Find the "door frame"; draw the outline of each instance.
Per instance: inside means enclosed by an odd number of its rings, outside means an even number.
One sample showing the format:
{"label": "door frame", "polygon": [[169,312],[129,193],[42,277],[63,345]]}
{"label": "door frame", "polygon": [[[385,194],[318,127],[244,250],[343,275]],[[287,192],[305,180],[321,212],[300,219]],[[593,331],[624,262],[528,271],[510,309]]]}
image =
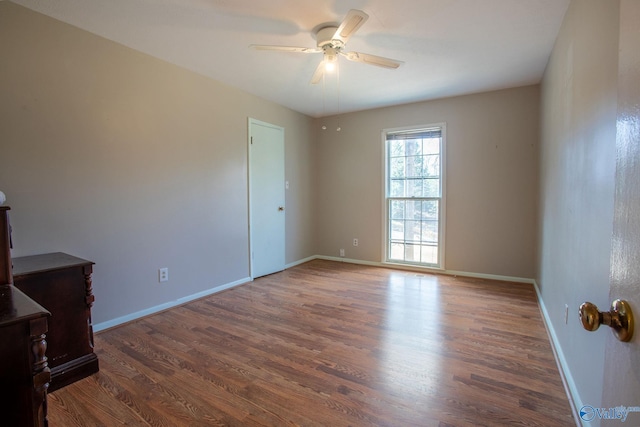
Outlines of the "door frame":
{"label": "door frame", "polygon": [[[247,185],[248,223],[249,274],[252,281],[255,277],[254,268],[254,243],[253,232],[254,228],[253,219],[252,195],[253,189],[251,183],[253,161],[251,148],[252,142],[252,126],[257,125],[276,129],[282,131],[282,141],[284,150],[285,136],[285,128],[274,124],[248,117],[247,146]],[[282,234],[284,255],[286,256],[286,234]],[[286,206],[286,192],[283,198],[283,202]],[[285,267],[286,258],[284,258],[282,267]],[[286,225],[286,208],[284,213],[285,217],[285,227]],[[284,166],[283,168],[283,174],[285,173]],[[283,158],[283,165],[285,159]]]}

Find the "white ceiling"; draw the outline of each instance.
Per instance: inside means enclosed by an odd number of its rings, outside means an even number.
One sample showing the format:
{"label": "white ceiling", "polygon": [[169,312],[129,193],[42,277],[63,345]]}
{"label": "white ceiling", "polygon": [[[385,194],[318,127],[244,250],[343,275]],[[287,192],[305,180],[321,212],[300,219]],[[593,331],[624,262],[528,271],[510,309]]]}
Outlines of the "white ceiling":
{"label": "white ceiling", "polygon": [[[313,117],[539,83],[570,0],[59,0],[12,0],[17,3],[124,45],[186,68]],[[339,82],[336,75],[326,77],[324,84],[312,85],[308,82],[323,55],[259,51],[247,48],[251,44],[266,44],[315,47],[312,29],[322,24],[340,22],[349,9],[361,9],[371,17],[349,41],[345,50],[363,52],[404,61],[400,68],[392,70],[340,59]]]}

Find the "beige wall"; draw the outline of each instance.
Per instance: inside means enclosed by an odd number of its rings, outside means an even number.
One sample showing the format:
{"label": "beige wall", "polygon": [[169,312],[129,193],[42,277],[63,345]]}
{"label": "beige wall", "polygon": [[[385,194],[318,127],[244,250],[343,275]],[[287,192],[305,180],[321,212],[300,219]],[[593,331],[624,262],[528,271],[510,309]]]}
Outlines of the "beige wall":
{"label": "beige wall", "polygon": [[[539,86],[519,88],[366,111],[316,121],[316,129],[325,123],[329,129],[319,132],[316,165],[318,186],[318,254],[339,257],[339,248],[345,248],[347,258],[376,262],[382,261],[383,255],[383,147],[381,135],[383,129],[446,122],[446,243],[445,268],[449,270],[524,278],[535,278],[536,264]],[[353,237],[359,238],[359,247],[352,247]],[[343,129],[339,132],[334,131],[338,125]]]}
{"label": "beige wall", "polygon": [[[291,184],[287,196],[287,263],[314,255],[314,208],[312,196],[312,120],[305,116],[33,12],[9,2],[0,2],[0,188],[6,193],[13,226],[14,256],[62,251],[95,261],[93,323],[104,322],[248,277],[247,148],[247,117],[251,117],[285,127],[286,175]],[[158,267],[169,267],[170,282],[160,285],[156,277]]]}
{"label": "beige wall", "polygon": [[[611,0],[571,1],[542,83],[541,122],[540,255],[538,281],[544,305],[559,346],[578,409],[584,404],[600,407],[606,332],[590,333],[583,330],[577,318],[577,309],[582,302],[591,301],[604,308],[608,305],[611,238],[612,234],[615,167],[619,2]],[[570,316],[568,325],[564,322],[565,304],[569,306]]]}

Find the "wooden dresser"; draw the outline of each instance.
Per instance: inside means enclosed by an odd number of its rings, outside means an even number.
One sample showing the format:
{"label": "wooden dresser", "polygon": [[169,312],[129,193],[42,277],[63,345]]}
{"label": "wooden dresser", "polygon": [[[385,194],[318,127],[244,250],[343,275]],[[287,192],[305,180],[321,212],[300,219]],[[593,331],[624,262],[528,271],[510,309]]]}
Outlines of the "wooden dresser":
{"label": "wooden dresser", "polygon": [[12,285],[0,285],[0,348],[0,382],[3,396],[0,401],[1,423],[6,426],[46,426],[46,395],[50,374],[45,355],[48,312]]}
{"label": "wooden dresser", "polygon": [[91,277],[93,262],[59,252],[46,254],[13,258],[13,285],[52,313],[49,325],[47,354],[51,371],[51,383],[48,391],[53,391],[99,371],[98,359],[94,351],[91,309],[94,300]]}
{"label": "wooden dresser", "polygon": [[11,284],[12,271],[11,267],[8,213],[9,208],[0,206],[0,382],[2,393],[0,400],[0,422],[3,426],[30,427],[47,427],[46,394],[50,379],[50,373],[47,363],[46,350],[47,346],[46,335],[50,313]]}

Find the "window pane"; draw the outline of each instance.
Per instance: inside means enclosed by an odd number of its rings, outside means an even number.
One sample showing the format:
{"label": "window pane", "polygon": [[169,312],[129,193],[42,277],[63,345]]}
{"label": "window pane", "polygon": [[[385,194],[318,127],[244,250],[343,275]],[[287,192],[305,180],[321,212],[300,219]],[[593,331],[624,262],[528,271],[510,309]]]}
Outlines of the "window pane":
{"label": "window pane", "polygon": [[405,167],[404,157],[390,158],[390,163],[389,165],[390,169],[389,173],[391,178],[403,178],[405,174],[404,165]]}
{"label": "window pane", "polygon": [[424,157],[425,161],[424,176],[431,177],[439,177],[440,173],[440,155],[430,155]]}
{"label": "window pane", "polygon": [[421,219],[422,203],[421,201],[408,200],[404,203],[406,203],[405,217],[408,219],[414,219],[419,220]]}
{"label": "window pane", "polygon": [[423,179],[423,197],[440,197],[440,179]]}
{"label": "window pane", "polygon": [[405,147],[404,141],[398,140],[393,140],[391,141],[390,142],[390,157],[404,156],[405,152],[404,146]]}
{"label": "window pane", "polygon": [[439,213],[438,210],[438,201],[434,200],[428,201],[422,201],[422,214],[421,219],[426,220],[438,220]]}
{"label": "window pane", "polygon": [[404,219],[405,217],[405,201],[397,200],[393,200],[390,204],[390,218],[393,219]]}
{"label": "window pane", "polygon": [[392,240],[404,240],[405,233],[404,230],[404,221],[400,220],[395,220],[391,222],[391,233],[390,231],[391,236],[390,236]]}
{"label": "window pane", "polygon": [[405,196],[404,191],[404,187],[405,181],[403,180],[392,180],[390,184],[390,190],[389,188],[390,193],[389,196],[392,197],[403,197]]}
{"label": "window pane", "polygon": [[421,260],[421,256],[420,245],[410,244],[406,244],[405,247],[405,252],[404,257],[405,261],[416,262],[420,262]]}
{"label": "window pane", "polygon": [[404,173],[407,178],[419,178],[423,176],[423,164],[424,156],[411,156],[406,158],[406,169]]}
{"label": "window pane", "polygon": [[422,154],[422,144],[420,139],[416,140],[417,139],[413,139],[409,140],[405,140],[405,155],[408,156],[418,155]]}
{"label": "window pane", "polygon": [[438,243],[438,221],[422,221],[422,242],[433,243]]}
{"label": "window pane", "polygon": [[438,264],[438,250],[437,246],[422,245],[421,250],[421,262],[428,264]]}
{"label": "window pane", "polygon": [[412,179],[407,181],[407,192],[406,196],[409,197],[422,197],[423,195],[423,180],[421,179]]}
{"label": "window pane", "polygon": [[404,261],[404,244],[400,243],[391,243],[390,245],[389,258],[393,260]]}
{"label": "window pane", "polygon": [[404,240],[408,242],[420,242],[421,232],[420,221],[413,221],[407,220],[406,222],[405,220]]}
{"label": "window pane", "polygon": [[440,138],[429,138],[423,140],[423,154],[427,155],[430,154],[439,154],[440,152]]}

